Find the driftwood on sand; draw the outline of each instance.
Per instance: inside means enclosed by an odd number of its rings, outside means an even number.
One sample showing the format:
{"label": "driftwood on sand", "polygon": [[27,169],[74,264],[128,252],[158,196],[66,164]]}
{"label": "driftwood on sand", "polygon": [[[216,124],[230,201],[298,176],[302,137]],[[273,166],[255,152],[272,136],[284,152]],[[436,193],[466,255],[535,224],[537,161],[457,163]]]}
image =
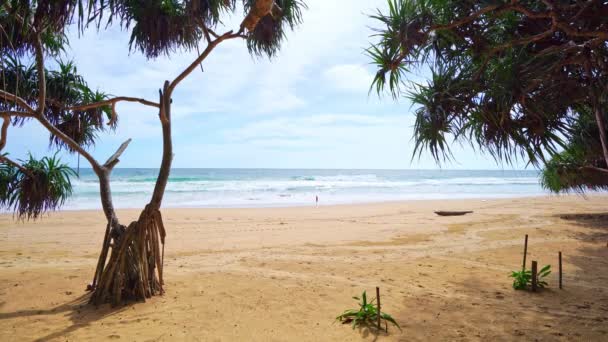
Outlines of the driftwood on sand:
{"label": "driftwood on sand", "polygon": [[434,213],[440,216],[462,216],[471,213],[473,213],[473,211],[435,211]]}

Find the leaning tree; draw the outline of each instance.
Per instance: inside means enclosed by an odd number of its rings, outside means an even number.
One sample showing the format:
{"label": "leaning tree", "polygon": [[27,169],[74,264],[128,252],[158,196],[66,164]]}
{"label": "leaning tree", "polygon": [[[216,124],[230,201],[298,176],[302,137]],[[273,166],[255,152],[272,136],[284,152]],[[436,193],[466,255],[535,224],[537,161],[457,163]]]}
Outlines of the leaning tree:
{"label": "leaning tree", "polygon": [[[521,158],[536,166],[544,166],[542,184],[553,191],[608,189],[608,22],[608,1],[596,0],[388,0],[388,10],[371,15],[379,26],[375,31],[377,42],[366,51],[378,68],[372,86],[379,94],[386,89],[395,97],[406,96],[414,104],[416,119],[414,130],[415,154],[427,148],[438,162],[451,158],[450,143],[464,141],[500,160],[510,162],[515,158]],[[429,75],[426,84],[407,82],[407,76],[413,69]]]}
{"label": "leaning tree", "polygon": [[[107,222],[102,248],[92,282],[89,287],[92,292],[91,303],[98,304],[109,302],[116,304],[129,300],[142,300],[163,292],[163,261],[166,232],[160,210],[171,167],[173,152],[171,133],[172,115],[172,95],[178,85],[187,77],[223,42],[243,38],[251,55],[272,57],[278,50],[289,28],[293,28],[301,22],[304,3],[298,0],[29,0],[2,0],[0,4],[0,117],[4,120],[1,127],[0,152],[6,147],[9,129],[19,127],[28,121],[36,121],[50,132],[49,144],[52,149],[78,154],[88,161],[99,180],[101,203]],[[59,57],[67,43],[67,29],[73,29],[83,33],[90,25],[102,30],[115,22],[130,32],[130,49],[139,51],[150,59],[163,55],[169,56],[185,51],[197,51],[197,57],[175,79],[166,81],[159,90],[159,101],[123,96],[115,97],[91,89],[72,63],[60,62]],[[129,144],[130,138],[104,163],[95,159],[89,152],[101,132],[114,129],[118,122],[116,107],[119,102],[136,102],[156,109],[162,129],[163,145],[161,166],[151,198],[137,220],[127,225],[121,224],[113,206],[109,176]],[[37,219],[42,213],[59,208],[72,193],[70,179],[75,173],[54,156],[37,160],[32,157],[24,161],[12,160],[6,152],[0,155],[0,206],[14,211],[19,218]],[[234,31],[218,32],[223,17],[243,12],[242,24]]]}

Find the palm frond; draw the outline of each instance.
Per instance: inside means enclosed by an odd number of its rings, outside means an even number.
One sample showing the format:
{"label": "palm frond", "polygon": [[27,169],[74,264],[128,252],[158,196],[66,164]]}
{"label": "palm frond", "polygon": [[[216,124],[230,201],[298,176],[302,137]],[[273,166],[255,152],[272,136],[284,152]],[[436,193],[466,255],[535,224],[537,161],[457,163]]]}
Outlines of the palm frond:
{"label": "palm frond", "polygon": [[56,155],[52,157],[45,157],[40,160],[35,159],[30,155],[29,159],[23,162],[23,167],[28,173],[5,164],[0,164],[0,206],[13,211],[21,219],[36,219],[45,212],[56,210],[62,206],[72,193],[72,187],[71,178],[77,174],[66,165],[62,163]]}

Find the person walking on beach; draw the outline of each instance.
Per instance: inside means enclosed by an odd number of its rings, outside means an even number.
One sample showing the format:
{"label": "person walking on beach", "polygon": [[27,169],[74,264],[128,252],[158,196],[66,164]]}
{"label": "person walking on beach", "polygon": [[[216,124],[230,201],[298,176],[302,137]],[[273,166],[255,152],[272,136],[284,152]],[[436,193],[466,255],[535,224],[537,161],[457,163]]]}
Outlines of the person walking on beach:
{"label": "person walking on beach", "polygon": [[316,205],[318,205],[318,201],[319,201],[318,195],[315,196]]}

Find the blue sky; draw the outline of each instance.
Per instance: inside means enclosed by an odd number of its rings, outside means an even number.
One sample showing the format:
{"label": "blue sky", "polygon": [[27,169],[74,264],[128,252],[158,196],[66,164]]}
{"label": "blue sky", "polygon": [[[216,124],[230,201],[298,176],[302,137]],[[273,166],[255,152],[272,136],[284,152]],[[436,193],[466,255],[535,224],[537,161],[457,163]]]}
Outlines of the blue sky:
{"label": "blue sky", "polygon": [[[433,169],[438,167],[428,154],[411,162],[413,110],[406,99],[395,101],[388,96],[381,98],[367,93],[374,71],[363,51],[369,45],[372,22],[366,15],[385,6],[387,0],[307,0],[309,8],[304,14],[304,24],[290,34],[281,51],[273,60],[251,58],[243,41],[233,41],[221,44],[203,64],[204,72],[198,69],[175,90],[173,106],[174,167],[320,168]],[[80,72],[92,87],[114,95],[142,97],[157,101],[159,88],[166,79],[172,79],[196,57],[195,53],[179,53],[167,58],[148,60],[137,52],[128,51],[128,33],[113,28],[100,33],[89,31],[82,37],[72,36],[66,58],[74,59]],[[92,152],[100,160],[105,160],[126,138],[132,138],[133,142],[123,156],[118,167],[158,167],[161,155],[161,130],[155,110],[138,104],[121,103],[117,107],[120,128],[114,133],[102,135]],[[20,129],[12,128],[6,150],[16,157],[23,157],[29,150],[38,157],[48,153],[48,134],[37,123],[32,122]],[[455,146],[456,161],[442,167],[451,169],[501,169],[490,157],[477,154],[469,147]],[[236,28],[243,16],[235,15],[224,22],[227,28]],[[64,156],[72,166],[76,164],[74,157]],[[82,159],[81,166],[87,166]]]}

